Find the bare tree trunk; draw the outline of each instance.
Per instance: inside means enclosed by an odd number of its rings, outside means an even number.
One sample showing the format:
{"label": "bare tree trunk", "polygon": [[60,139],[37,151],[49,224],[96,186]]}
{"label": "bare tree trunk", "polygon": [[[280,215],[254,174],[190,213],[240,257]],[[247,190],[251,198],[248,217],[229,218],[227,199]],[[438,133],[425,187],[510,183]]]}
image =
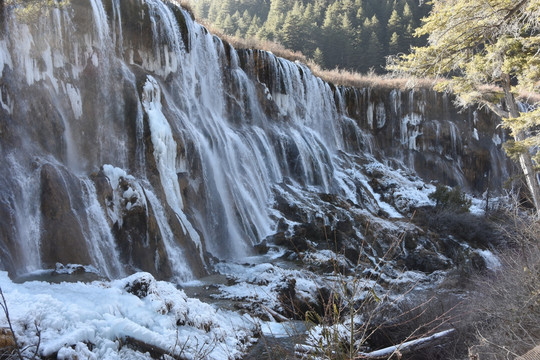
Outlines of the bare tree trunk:
{"label": "bare tree trunk", "polygon": [[[524,174],[527,185],[531,194],[533,203],[537,212],[540,212],[540,185],[537,179],[536,172],[534,169],[534,164],[531,156],[529,152],[526,152],[519,155],[519,159],[520,165]],[[510,90],[510,79],[507,74],[503,86],[505,95],[505,99],[509,112],[510,118],[516,118],[520,116],[516,100]],[[515,137],[515,141],[520,141],[525,140],[526,136],[525,132],[521,130]]]}

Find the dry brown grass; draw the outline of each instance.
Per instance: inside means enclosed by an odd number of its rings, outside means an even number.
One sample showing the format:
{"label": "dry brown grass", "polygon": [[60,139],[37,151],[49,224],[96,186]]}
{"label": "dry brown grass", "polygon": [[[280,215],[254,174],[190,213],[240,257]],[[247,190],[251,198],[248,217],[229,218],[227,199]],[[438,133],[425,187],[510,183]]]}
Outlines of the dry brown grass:
{"label": "dry brown grass", "polygon": [[408,89],[413,87],[426,88],[432,88],[436,80],[432,79],[421,79],[397,77],[389,75],[381,75],[370,72],[372,73],[363,74],[347,70],[337,68],[332,70],[323,69],[312,62],[308,62],[308,65],[315,75],[332,84],[360,88],[371,87],[369,88],[398,89]]}

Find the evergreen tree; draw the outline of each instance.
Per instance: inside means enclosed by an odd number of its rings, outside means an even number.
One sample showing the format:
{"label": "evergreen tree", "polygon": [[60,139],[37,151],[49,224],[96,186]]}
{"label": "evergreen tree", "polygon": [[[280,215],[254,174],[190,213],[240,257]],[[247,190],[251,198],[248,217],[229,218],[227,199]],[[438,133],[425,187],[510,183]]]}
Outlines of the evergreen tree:
{"label": "evergreen tree", "polygon": [[290,9],[289,5],[287,0],[271,0],[271,4],[266,23],[265,22],[266,34],[267,38],[276,41],[281,42],[282,38],[281,35],[281,31],[283,27],[285,21],[286,15]]}
{"label": "evergreen tree", "polygon": [[398,54],[400,51],[400,38],[397,32],[393,32],[389,43],[389,53],[392,55]]}
{"label": "evergreen tree", "polygon": [[256,15],[254,15],[251,21],[246,33],[246,37],[255,37],[257,36],[257,32],[262,28],[262,22],[260,18]]}
{"label": "evergreen tree", "polygon": [[293,49],[297,49],[302,50],[307,35],[305,32],[303,20],[303,9],[300,3],[296,2],[292,10],[286,16],[281,34],[282,40],[282,44],[288,48]]}
{"label": "evergreen tree", "polygon": [[379,20],[377,16],[378,15],[373,15],[370,21],[370,24],[368,29],[365,29],[378,34],[382,34],[382,28]]}
{"label": "evergreen tree", "polygon": [[355,22],[357,26],[358,26],[362,25],[364,20],[365,20],[365,17],[363,8],[360,3],[356,8]]}
{"label": "evergreen tree", "polygon": [[210,4],[208,12],[208,20],[213,23],[217,25],[216,22],[220,13],[221,5],[219,2],[213,1]]}
{"label": "evergreen tree", "polygon": [[376,32],[372,31],[367,45],[366,51],[366,55],[365,59],[366,63],[364,65],[364,72],[366,69],[368,70],[373,68],[376,72],[381,72],[380,65],[383,59],[383,48],[378,36]]}
{"label": "evergreen tree", "polygon": [[236,20],[236,24],[237,28],[241,35],[241,37],[245,37],[249,27],[251,23],[251,19],[252,19],[248,11],[246,9],[240,17],[240,15],[238,11],[234,15],[238,14],[238,18]]}
{"label": "evergreen tree", "polygon": [[402,20],[398,14],[397,10],[394,8],[392,12],[388,22],[387,31],[392,34],[393,33],[398,33],[402,31],[402,24],[401,20]]}
{"label": "evergreen tree", "polygon": [[318,46],[314,51],[312,59],[317,65],[322,66],[323,66],[324,60],[324,56],[322,51]]}
{"label": "evergreen tree", "polygon": [[347,17],[349,22],[351,22],[351,27],[353,26],[352,22],[355,17],[355,9],[353,0],[342,0],[341,5],[342,14]]}
{"label": "evergreen tree", "polygon": [[315,0],[314,7],[313,5],[314,20],[318,27],[322,28],[325,17],[326,9],[327,9],[327,5],[325,0]]}
{"label": "evergreen tree", "polygon": [[236,30],[236,27],[232,18],[230,14],[227,14],[225,17],[221,26],[222,31],[223,31],[227,34],[231,35],[235,34]]}
{"label": "evergreen tree", "polygon": [[[404,22],[407,23],[411,22],[413,20],[413,16],[411,8],[407,2],[406,2],[404,6],[403,13],[402,17]],[[413,25],[414,27],[414,24]]]}
{"label": "evergreen tree", "polygon": [[[231,18],[233,14],[233,7],[232,0],[222,0],[220,8],[215,21],[215,24],[228,34],[234,34],[234,24]],[[228,23],[228,29],[224,28],[226,20]]]}
{"label": "evergreen tree", "polygon": [[[511,129],[514,141],[505,147],[520,164],[536,210],[540,213],[540,186],[537,175],[537,166],[540,162],[540,154],[537,150],[540,143],[540,136],[536,130],[540,124],[540,109],[526,113],[520,113],[516,99],[518,91],[527,90],[539,95],[540,61],[540,2],[536,0],[507,1],[483,0],[434,0],[432,11],[422,27],[417,30],[417,35],[429,35],[429,43],[421,47],[414,47],[411,53],[394,59],[389,68],[394,71],[410,73],[424,77],[447,75],[448,79],[436,84],[436,89],[454,92],[462,105],[480,104],[489,108],[503,119],[504,124]],[[486,91],[486,85],[490,85],[492,90]],[[504,98],[504,108],[500,103]]]}
{"label": "evergreen tree", "polygon": [[314,54],[315,50],[319,45],[317,43],[320,38],[320,30],[317,24],[316,20],[316,16],[313,4],[308,4],[305,8],[303,15],[302,22],[304,30],[305,38],[304,40],[303,51],[305,55],[310,56]]}
{"label": "evergreen tree", "polygon": [[344,41],[343,40],[342,58],[340,61],[341,66],[348,68],[353,68],[355,65],[357,59],[356,58],[355,33],[350,20],[346,13],[342,15],[341,27],[340,31]]}
{"label": "evergreen tree", "polygon": [[206,14],[208,21],[227,33],[242,37],[253,37],[277,41],[294,50],[301,51],[308,57],[314,57],[316,49],[320,48],[317,57],[324,57],[320,64],[329,69],[337,66],[366,72],[371,66],[378,68],[385,64],[385,55],[405,52],[412,45],[425,45],[426,38],[413,38],[412,34],[421,16],[425,15],[430,7],[425,5],[419,6],[415,0],[380,0],[376,1],[366,0],[196,0],[194,8],[199,16]]}
{"label": "evergreen tree", "polygon": [[337,2],[333,2],[328,8],[325,15],[325,19],[323,25],[324,42],[323,45],[325,49],[324,53],[325,55],[325,67],[334,68],[344,61],[344,53],[345,41],[342,29],[342,20],[340,4]]}
{"label": "evergreen tree", "polygon": [[198,18],[207,19],[210,6],[209,2],[205,0],[200,0],[196,2],[195,3],[193,7],[195,13]]}

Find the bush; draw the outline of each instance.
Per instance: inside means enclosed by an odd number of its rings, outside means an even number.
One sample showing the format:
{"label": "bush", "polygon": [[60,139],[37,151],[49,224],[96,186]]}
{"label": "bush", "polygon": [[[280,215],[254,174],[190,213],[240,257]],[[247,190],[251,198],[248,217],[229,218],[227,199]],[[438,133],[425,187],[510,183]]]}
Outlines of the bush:
{"label": "bush", "polygon": [[433,193],[429,194],[429,198],[436,202],[436,207],[441,208],[449,209],[461,213],[465,212],[469,212],[471,204],[471,200],[467,198],[466,194],[458,187],[455,187],[451,189],[444,185],[438,184],[436,189]]}

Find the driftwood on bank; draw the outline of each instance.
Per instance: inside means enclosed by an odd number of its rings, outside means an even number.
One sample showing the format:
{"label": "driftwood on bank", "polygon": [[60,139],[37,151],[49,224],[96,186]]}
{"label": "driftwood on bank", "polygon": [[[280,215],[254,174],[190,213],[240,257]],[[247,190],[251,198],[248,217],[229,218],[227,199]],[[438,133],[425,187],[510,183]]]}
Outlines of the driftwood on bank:
{"label": "driftwood on bank", "polygon": [[[414,352],[423,348],[439,344],[444,338],[450,335],[456,330],[450,329],[436,333],[430,336],[405,342],[399,345],[397,345],[367,353],[360,352],[355,359],[387,359],[391,356],[397,354],[401,354],[401,355]],[[298,353],[309,354],[316,354],[321,350],[316,347],[302,344],[297,344],[295,349]]]}

